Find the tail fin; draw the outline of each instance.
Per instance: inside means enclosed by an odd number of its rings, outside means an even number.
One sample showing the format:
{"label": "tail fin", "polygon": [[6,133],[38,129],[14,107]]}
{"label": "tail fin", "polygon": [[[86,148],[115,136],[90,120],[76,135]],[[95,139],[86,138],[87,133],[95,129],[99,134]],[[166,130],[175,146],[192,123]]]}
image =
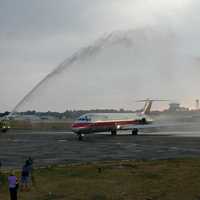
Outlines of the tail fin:
{"label": "tail fin", "polygon": [[152,100],[148,100],[148,98],[145,102],[144,108],[143,109],[142,114],[146,115],[150,115],[150,113],[153,101]]}
{"label": "tail fin", "polygon": [[145,102],[145,104],[142,112],[141,113],[141,114],[146,115],[150,115],[151,109],[153,102],[158,101],[170,101],[168,100],[163,100],[151,99],[148,99],[144,100],[140,100],[136,102]]}

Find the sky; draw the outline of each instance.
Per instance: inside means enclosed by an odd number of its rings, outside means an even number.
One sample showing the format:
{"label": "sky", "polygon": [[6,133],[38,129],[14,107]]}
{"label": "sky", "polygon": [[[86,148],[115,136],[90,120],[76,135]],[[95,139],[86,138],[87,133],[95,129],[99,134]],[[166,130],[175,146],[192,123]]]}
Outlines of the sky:
{"label": "sky", "polygon": [[[175,48],[178,56],[182,60],[187,57],[188,59],[183,63],[194,63],[195,67],[198,66],[199,58],[199,42],[200,28],[198,25],[200,21],[200,16],[199,12],[200,4],[199,0],[95,0],[29,0],[0,0],[0,91],[1,95],[0,102],[0,112],[13,109],[18,102],[41,80],[67,58],[82,47],[90,45],[103,36],[117,31],[121,31],[125,33],[129,30],[145,30],[155,28],[158,33],[163,34],[163,29],[167,38],[172,36],[176,39],[170,40],[171,45],[175,44],[177,47],[169,47],[169,51],[173,52]],[[63,110],[69,107],[58,106],[60,103],[52,105],[55,100],[53,100],[37,106],[37,109],[46,110]],[[181,101],[192,106],[192,102],[195,98],[199,98],[198,94],[194,95],[194,92],[183,92],[179,95]],[[116,107],[120,103],[119,107],[123,106],[123,103],[115,102],[116,94],[108,102]],[[192,78],[189,82],[190,86],[189,90],[198,84],[198,76],[193,83]],[[166,95],[157,93],[159,97],[172,98],[172,94]],[[78,82],[76,86],[77,94],[84,90],[81,86],[78,90]],[[134,99],[136,96],[129,96],[124,93],[127,99]],[[141,95],[136,93],[138,98],[144,98],[145,93]],[[153,38],[154,43],[160,42],[160,36],[158,39]],[[155,97],[156,93],[146,93],[151,97]],[[111,60],[116,56],[108,52]],[[97,105],[100,107],[106,107],[107,103],[106,103]],[[78,107],[78,102],[73,106],[68,106],[71,108]],[[96,103],[83,99],[88,104]],[[77,98],[75,95],[69,102],[73,105],[73,98]],[[156,52],[164,47],[157,47]],[[142,59],[143,53],[138,57]],[[100,86],[105,89],[105,84]],[[38,96],[44,96],[41,92]],[[186,88],[183,82],[182,87]],[[181,72],[184,74],[188,70]],[[194,71],[195,76],[198,71]],[[115,49],[111,47],[110,51]],[[104,94],[108,95],[109,91]],[[102,55],[102,59],[106,58]],[[96,87],[100,87],[97,83]],[[78,96],[78,100],[82,97]]]}

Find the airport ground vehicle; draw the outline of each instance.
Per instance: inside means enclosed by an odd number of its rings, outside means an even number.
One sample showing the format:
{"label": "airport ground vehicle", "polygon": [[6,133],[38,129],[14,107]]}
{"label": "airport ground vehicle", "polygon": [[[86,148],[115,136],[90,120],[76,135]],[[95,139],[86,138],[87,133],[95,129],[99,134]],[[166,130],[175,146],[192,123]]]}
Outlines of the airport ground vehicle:
{"label": "airport ground vehicle", "polygon": [[1,132],[6,132],[10,129],[10,125],[8,121],[9,120],[4,120],[6,119],[0,121],[0,128]]}
{"label": "airport ground vehicle", "polygon": [[137,135],[139,130],[140,129],[148,126],[152,124],[153,120],[149,116],[152,104],[155,101],[168,101],[166,100],[159,100],[147,99],[145,100],[141,100],[138,102],[145,102],[145,105],[142,111],[143,112],[136,113],[138,112],[126,113],[91,113],[85,114],[81,116],[73,123],[72,127],[72,131],[78,135],[78,139],[82,141],[84,134],[88,134],[100,132],[111,132],[111,135],[116,135],[118,130],[131,130],[132,134],[133,135]]}

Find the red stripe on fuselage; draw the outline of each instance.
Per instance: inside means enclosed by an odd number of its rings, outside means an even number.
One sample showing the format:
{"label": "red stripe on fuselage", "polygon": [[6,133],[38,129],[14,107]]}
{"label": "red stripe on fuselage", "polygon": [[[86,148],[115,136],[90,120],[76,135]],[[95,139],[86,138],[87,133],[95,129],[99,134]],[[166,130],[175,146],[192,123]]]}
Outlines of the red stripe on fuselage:
{"label": "red stripe on fuselage", "polygon": [[74,123],[72,126],[72,128],[86,128],[91,127],[89,126],[93,123]]}
{"label": "red stripe on fuselage", "polygon": [[141,124],[141,121],[139,120],[118,120],[116,121],[103,121],[89,122],[91,123],[86,122],[78,123],[80,122],[75,123],[72,125],[72,129],[76,132],[79,131],[84,130],[84,129],[89,131],[92,130],[90,131],[95,131],[95,129],[104,128],[116,128],[117,126],[130,125],[136,125]]}

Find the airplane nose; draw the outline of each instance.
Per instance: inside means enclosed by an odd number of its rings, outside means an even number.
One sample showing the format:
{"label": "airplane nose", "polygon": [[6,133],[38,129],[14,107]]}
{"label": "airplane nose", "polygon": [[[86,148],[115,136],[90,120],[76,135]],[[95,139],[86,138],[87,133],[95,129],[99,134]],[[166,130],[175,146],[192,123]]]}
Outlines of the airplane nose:
{"label": "airplane nose", "polygon": [[72,126],[72,131],[77,132],[81,131],[79,130],[84,130],[90,128],[90,124],[86,123],[73,123]]}
{"label": "airplane nose", "polygon": [[75,123],[73,123],[71,127],[72,131],[76,133],[77,132],[79,131],[78,125]]}
{"label": "airplane nose", "polygon": [[84,124],[82,123],[73,123],[72,126],[72,128],[79,128],[84,127]]}
{"label": "airplane nose", "polygon": [[89,126],[89,124],[87,123],[73,123],[72,126],[72,128],[88,128]]}
{"label": "airplane nose", "polygon": [[72,131],[77,132],[80,128],[80,127],[77,123],[73,123],[71,127],[72,129]]}
{"label": "airplane nose", "polygon": [[76,123],[74,123],[70,126],[73,128],[77,127],[76,126]]}

